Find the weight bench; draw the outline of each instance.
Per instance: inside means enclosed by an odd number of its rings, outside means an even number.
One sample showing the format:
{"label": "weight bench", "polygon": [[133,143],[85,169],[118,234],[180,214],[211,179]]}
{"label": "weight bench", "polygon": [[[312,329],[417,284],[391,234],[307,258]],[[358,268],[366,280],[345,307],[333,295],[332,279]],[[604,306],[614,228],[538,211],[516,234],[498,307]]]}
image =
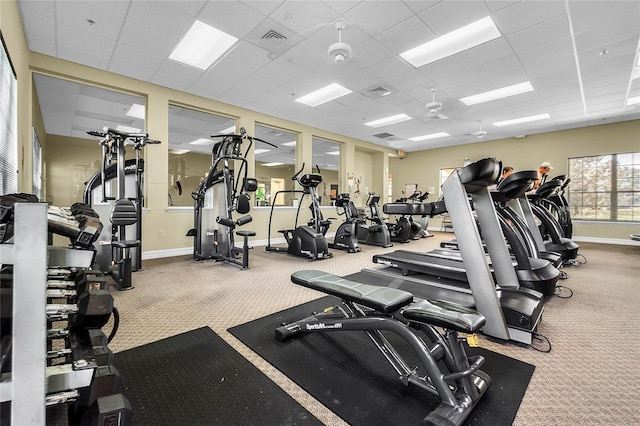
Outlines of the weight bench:
{"label": "weight bench", "polygon": [[126,290],[133,289],[131,277],[132,270],[131,249],[136,247],[140,247],[140,240],[125,240],[125,227],[134,224],[138,221],[138,217],[136,207],[130,199],[124,198],[116,201],[111,211],[110,220],[112,224],[112,239],[111,243],[112,249],[112,259],[114,263],[118,265],[117,279],[119,290]]}
{"label": "weight bench", "polygon": [[[485,362],[482,356],[467,357],[458,332],[474,333],[484,326],[485,318],[476,311],[444,301],[415,299],[411,293],[397,289],[359,283],[326,272],[311,270],[303,270],[291,274],[291,282],[343,299],[341,306],[335,306],[301,320],[278,327],[275,331],[275,337],[282,342],[299,333],[345,331],[365,331],[397,373],[402,384],[406,386],[412,384],[439,396],[441,404],[425,417],[424,422],[429,425],[459,425],[463,423],[491,383],[490,377],[478,368]],[[402,338],[414,352],[421,364],[422,371],[418,375],[418,367],[411,368],[408,364],[382,333],[382,331],[392,332]],[[431,344],[425,344],[425,336]],[[425,334],[418,336],[418,330]],[[441,327],[443,331],[439,331],[436,327]]]}

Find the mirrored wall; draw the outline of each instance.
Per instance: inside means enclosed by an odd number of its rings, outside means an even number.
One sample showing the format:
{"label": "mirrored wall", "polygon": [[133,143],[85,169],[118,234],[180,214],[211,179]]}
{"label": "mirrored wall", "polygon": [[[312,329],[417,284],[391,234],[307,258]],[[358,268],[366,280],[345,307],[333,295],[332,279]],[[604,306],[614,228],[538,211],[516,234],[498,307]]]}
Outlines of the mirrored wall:
{"label": "mirrored wall", "polygon": [[170,105],[169,110],[168,194],[168,206],[184,207],[188,206],[193,207],[194,201],[191,195],[197,188],[209,172],[212,164],[212,152],[216,139],[211,135],[229,134],[235,133],[236,129],[235,119],[219,115],[178,106]]}
{"label": "mirrored wall", "polygon": [[291,192],[296,189],[292,178],[297,171],[295,168],[296,148],[298,141],[298,135],[292,132],[256,123],[255,129],[256,137],[277,146],[276,148],[258,142],[255,146],[255,177],[258,182],[258,188],[255,195],[255,202],[257,207],[268,206],[295,206],[302,195]]}
{"label": "mirrored wall", "polygon": [[340,148],[340,144],[327,140],[313,137],[312,142],[312,154],[314,170],[315,172],[319,171],[321,173],[323,180],[322,184],[318,188],[318,195],[320,198],[320,204],[324,206],[332,205],[340,191],[339,184]]}
{"label": "mirrored wall", "polygon": [[[85,185],[95,173],[99,173],[102,162],[102,151],[98,139],[87,134],[87,131],[101,131],[105,126],[125,132],[145,132],[145,98],[131,94],[107,89],[45,75],[34,73],[33,77],[36,92],[42,116],[45,133],[40,139],[46,138],[47,176],[46,201],[62,206],[67,206],[83,200]],[[127,150],[127,158],[135,158],[134,150]]]}

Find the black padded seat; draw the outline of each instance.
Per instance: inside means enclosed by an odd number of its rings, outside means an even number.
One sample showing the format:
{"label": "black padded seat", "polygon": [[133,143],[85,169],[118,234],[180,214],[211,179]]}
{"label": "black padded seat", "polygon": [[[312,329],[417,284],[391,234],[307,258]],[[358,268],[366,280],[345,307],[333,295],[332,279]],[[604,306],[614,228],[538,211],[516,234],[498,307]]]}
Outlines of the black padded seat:
{"label": "black padded seat", "polygon": [[485,323],[485,317],[476,311],[459,305],[440,300],[420,300],[400,310],[400,312],[403,317],[410,321],[442,327],[464,333],[474,333],[480,329]]}
{"label": "black padded seat", "polygon": [[383,211],[385,214],[408,215],[427,215],[431,214],[432,207],[431,203],[388,203],[383,205]]}
{"label": "black padded seat", "polygon": [[335,296],[339,297],[344,300],[357,303],[383,313],[392,313],[409,304],[413,301],[413,295],[402,290],[357,283],[332,274],[321,271],[313,270],[305,270],[296,272],[291,275],[291,281],[297,284]]}
{"label": "black padded seat", "polygon": [[114,246],[123,249],[136,247],[140,245],[140,240],[115,240],[110,243]]}
{"label": "black padded seat", "polygon": [[253,231],[245,230],[239,230],[241,231],[236,231],[236,235],[243,236],[241,237],[246,237],[255,236],[257,232]]}

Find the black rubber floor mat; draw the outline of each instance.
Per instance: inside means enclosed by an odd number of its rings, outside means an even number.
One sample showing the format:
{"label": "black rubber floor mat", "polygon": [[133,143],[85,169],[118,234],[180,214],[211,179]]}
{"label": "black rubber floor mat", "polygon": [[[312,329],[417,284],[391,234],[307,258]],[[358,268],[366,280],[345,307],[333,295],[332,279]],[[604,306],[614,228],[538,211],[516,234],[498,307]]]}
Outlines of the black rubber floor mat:
{"label": "black rubber floor mat", "polygon": [[123,392],[133,407],[133,425],[322,425],[317,419],[209,328],[204,327],[115,354],[116,365],[121,375],[124,387]]}
{"label": "black rubber floor mat", "polygon": [[[291,308],[230,329],[230,332],[351,425],[405,425],[420,424],[426,415],[440,403],[436,396],[415,387],[406,387],[398,380],[397,375],[364,332],[344,332],[303,334],[285,342],[276,341],[273,331],[281,324],[301,319],[337,303],[338,299],[329,296]],[[505,425],[512,424],[535,367],[530,364],[480,348],[468,348],[468,354],[481,354],[487,360],[481,369],[492,377],[493,383],[468,419],[467,425]],[[392,335],[387,335],[395,347],[411,361],[411,355],[401,341]]]}

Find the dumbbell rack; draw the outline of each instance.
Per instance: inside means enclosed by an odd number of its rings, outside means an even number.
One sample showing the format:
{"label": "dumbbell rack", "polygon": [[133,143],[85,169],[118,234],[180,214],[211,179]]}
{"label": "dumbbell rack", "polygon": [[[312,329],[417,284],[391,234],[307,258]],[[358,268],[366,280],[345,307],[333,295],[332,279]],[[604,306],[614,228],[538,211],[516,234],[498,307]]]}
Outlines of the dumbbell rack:
{"label": "dumbbell rack", "polygon": [[49,246],[47,240],[49,228],[47,203],[22,203],[14,204],[14,244],[0,244],[0,264],[13,266],[13,303],[11,339],[11,372],[3,374],[0,380],[0,402],[11,402],[11,425],[44,425],[46,420],[46,406],[74,400],[78,395],[76,389],[91,385],[93,368],[76,369],[70,364],[47,366],[47,269],[49,265],[83,268],[90,267],[93,256],[93,251]]}
{"label": "dumbbell rack", "polygon": [[14,244],[0,244],[0,263],[13,265],[14,290],[13,295],[12,350],[12,370],[10,378],[3,375],[0,385],[0,398],[2,402],[11,401],[11,425],[45,425],[46,413],[45,399],[46,395],[46,340],[47,232],[47,205],[43,203],[19,203],[15,206],[14,235]]}

